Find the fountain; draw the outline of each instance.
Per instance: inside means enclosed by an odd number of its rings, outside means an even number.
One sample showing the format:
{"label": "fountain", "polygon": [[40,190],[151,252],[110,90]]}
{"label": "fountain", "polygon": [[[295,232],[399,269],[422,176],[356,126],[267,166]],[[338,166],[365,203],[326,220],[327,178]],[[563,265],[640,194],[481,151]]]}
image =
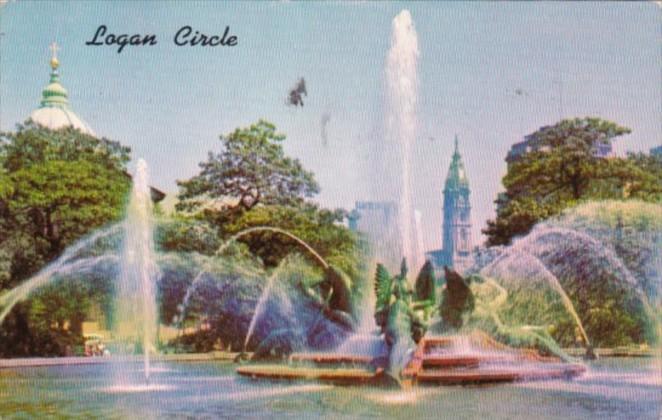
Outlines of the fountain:
{"label": "fountain", "polygon": [[0,297],[0,325],[14,306],[19,302],[27,298],[33,291],[50,283],[59,276],[63,276],[71,272],[91,270],[97,265],[103,262],[117,260],[118,256],[113,254],[94,257],[81,257],[81,253],[89,248],[102,239],[121,232],[121,224],[116,224],[98,231],[80,240],[66,250],[61,256],[41,270],[31,278]]}
{"label": "fountain", "polygon": [[392,143],[399,145],[397,157],[400,163],[401,171],[400,188],[396,190],[399,203],[400,227],[403,255],[410,262],[418,261],[412,238],[412,232],[413,212],[411,200],[411,172],[410,167],[411,151],[416,135],[416,106],[418,93],[417,62],[419,53],[417,35],[410,12],[403,9],[392,21],[391,47],[388,52],[385,69],[387,102],[386,112],[387,116],[387,135]]}
{"label": "fountain", "polygon": [[[310,379],[341,384],[396,384],[403,386],[427,383],[440,384],[457,384],[567,378],[576,376],[586,371],[582,365],[570,363],[553,341],[548,343],[539,331],[525,327],[520,329],[509,329],[496,318],[499,335],[520,340],[529,345],[536,343],[551,352],[551,356],[541,356],[534,350],[514,348],[495,341],[486,334],[475,330],[471,334],[438,336],[425,334],[434,309],[438,308],[443,318],[443,306],[458,304],[444,299],[438,305],[433,288],[421,287],[420,282],[429,283],[435,281],[430,270],[425,267],[417,279],[417,293],[413,301],[406,266],[403,262],[401,274],[392,278],[382,265],[378,265],[376,277],[377,302],[375,316],[383,335],[374,336],[375,340],[367,344],[360,334],[354,336],[332,353],[312,352],[291,354],[287,365],[250,365],[237,368],[237,374],[253,378],[261,378],[295,380]],[[446,276],[450,288],[457,282],[466,282],[456,273],[451,271]],[[478,303],[475,310],[487,307]],[[473,311],[473,305],[467,309]]]}
{"label": "fountain", "polygon": [[300,238],[284,229],[267,226],[258,226],[245,229],[235,234],[222,244],[216,252],[217,255],[222,255],[225,250],[233,243],[244,236],[261,232],[269,232],[281,234],[293,240],[307,251],[323,269],[328,269],[329,265],[319,254],[318,252],[307,243]]}
{"label": "fountain", "polygon": [[530,282],[539,277],[556,292],[561,299],[564,306],[572,318],[580,332],[588,356],[592,358],[592,346],[580,318],[577,313],[575,308],[570,299],[556,277],[535,257],[525,251],[519,249],[515,249],[503,255],[480,271],[481,275],[503,279],[507,279],[516,272],[520,279],[525,279]]}
{"label": "fountain", "polygon": [[[582,367],[561,365],[555,370],[539,369],[537,374],[528,376],[514,366],[495,375],[483,369],[472,376],[450,371],[426,373],[430,366],[435,366],[434,355],[428,355],[430,347],[438,347],[438,342],[465,343],[462,347],[456,350],[455,359],[445,366],[453,369],[463,364],[462,357],[472,350],[468,340],[463,340],[461,336],[453,339],[424,337],[431,314],[435,313],[438,307],[434,286],[435,280],[431,266],[421,273],[417,281],[427,282],[423,287],[416,287],[416,296],[411,289],[412,280],[407,277],[406,261],[413,262],[415,267],[422,266],[422,255],[420,213],[413,211],[411,196],[411,150],[416,134],[416,123],[418,39],[409,10],[403,10],[392,21],[391,47],[388,52],[385,66],[386,86],[386,138],[383,169],[387,172],[378,176],[380,183],[393,184],[386,186],[398,200],[400,245],[404,258],[400,275],[391,278],[382,264],[377,265],[375,289],[377,293],[374,318],[365,315],[371,305],[361,304],[360,327],[331,353],[314,353],[292,354],[286,366],[242,366],[236,371],[243,376],[294,379],[309,378],[344,383],[411,383],[431,381],[436,383],[511,380],[562,375],[573,376],[583,371]],[[503,348],[506,353],[516,353],[520,359],[525,358],[525,353]],[[508,334],[502,323],[497,319],[501,333]],[[386,265],[393,266],[393,261],[387,261]],[[415,232],[418,241],[412,241]]]}
{"label": "fountain", "polygon": [[178,305],[178,314],[174,321],[178,324],[180,331],[184,328],[184,323],[186,316],[186,310],[193,295],[197,288],[199,283],[204,279],[204,275],[207,271],[201,270],[199,272],[193,279],[190,286],[187,289],[181,304]]}
{"label": "fountain", "polygon": [[[562,220],[542,223],[534,228],[527,236],[515,240],[511,246],[499,250],[487,260],[477,259],[476,265],[468,271],[495,278],[504,286],[514,291],[520,302],[524,298],[523,289],[528,288],[534,294],[541,295],[547,289],[554,290],[576,326],[589,353],[593,345],[600,346],[614,346],[600,340],[600,336],[613,327],[611,320],[623,316],[631,317],[633,327],[625,331],[631,342],[655,342],[660,334],[656,332],[656,315],[645,292],[657,272],[651,269],[652,274],[644,271],[637,279],[608,243],[602,242],[614,234],[614,230],[609,233],[600,232],[596,227],[583,227],[574,222],[575,227],[569,226]],[[604,312],[598,308],[602,301],[615,301],[615,307],[610,309],[611,316],[595,317]],[[633,247],[649,246],[654,254],[656,245],[654,241],[644,238],[638,242],[631,243]],[[553,316],[548,303],[545,316]],[[529,295],[527,299],[530,303],[535,296]],[[602,241],[596,239],[593,235],[602,236]],[[595,296],[602,296],[601,300],[595,300]],[[633,268],[644,267],[638,263]],[[648,288],[655,297],[654,289]],[[592,208],[596,204],[587,204]]]}
{"label": "fountain", "polygon": [[142,348],[145,382],[150,383],[150,352],[156,351],[156,329],[158,322],[156,303],[156,280],[158,276],[158,268],[155,262],[155,257],[152,220],[153,212],[148,179],[148,170],[146,162],[140,158],[137,164],[136,174],[124,224],[124,240],[119,279],[117,283],[116,312],[116,322],[115,335],[125,348],[132,348],[139,342]]}
{"label": "fountain", "polygon": [[282,261],[269,277],[257,304],[249,325],[243,347],[243,352],[246,352],[248,344],[253,334],[257,322],[263,314],[265,305],[272,292],[275,281],[284,265],[285,261]]}
{"label": "fountain", "polygon": [[[413,210],[411,195],[411,152],[416,136],[416,106],[418,94],[417,63],[419,53],[417,35],[411,15],[408,10],[402,10],[391,22],[391,43],[387,54],[384,68],[386,101],[385,105],[386,117],[384,144],[379,144],[379,154],[382,166],[376,176],[380,181],[381,194],[386,194],[386,199],[397,202],[398,215],[397,226],[400,236],[394,239],[387,234],[384,227],[374,240],[382,242],[401,242],[393,248],[398,248],[405,258],[416,266],[424,265],[424,246],[422,242],[421,212]],[[383,340],[376,335],[377,327],[373,320],[374,294],[369,287],[363,295],[363,302],[358,304],[358,328],[335,351],[341,354],[354,354],[363,357],[374,356],[383,352]],[[400,261],[381,261],[389,266],[396,266]],[[386,255],[377,255],[378,258],[389,259]],[[372,227],[378,231],[381,227]]]}
{"label": "fountain", "polygon": [[[262,232],[269,232],[283,235],[296,242],[324,273],[323,279],[315,284],[305,285],[299,281],[298,286],[320,310],[320,315],[325,315],[330,319],[338,323],[343,324],[352,329],[354,328],[354,320],[352,316],[351,293],[350,289],[351,283],[347,275],[337,268],[329,264],[316,250],[303,240],[287,230],[266,226],[257,226],[240,231],[227,240],[215,254],[220,256],[227,249],[230,244],[247,235]],[[249,324],[248,331],[238,360],[243,358],[256,325],[257,321],[262,314],[267,301],[271,294],[276,280],[289,261],[286,257],[267,278],[266,284],[259,298]],[[317,288],[318,286],[320,290],[319,294],[312,289]],[[318,322],[313,322],[313,326]]]}
{"label": "fountain", "polygon": [[[157,325],[156,290],[155,282],[158,275],[158,268],[155,261],[152,226],[152,205],[148,180],[147,166],[144,160],[139,160],[126,217],[124,222],[101,229],[67,248],[62,255],[31,278],[0,297],[0,324],[17,303],[27,298],[39,288],[67,278],[74,274],[78,275],[96,271],[102,264],[111,263],[119,266],[119,274],[116,284],[116,323],[114,334],[120,343],[123,350],[134,349],[128,352],[132,354],[137,346],[142,349],[145,381],[150,382],[150,353],[156,350],[156,329]],[[120,255],[110,251],[105,251],[100,255],[94,255],[93,248],[103,239],[123,235],[123,248]]]}

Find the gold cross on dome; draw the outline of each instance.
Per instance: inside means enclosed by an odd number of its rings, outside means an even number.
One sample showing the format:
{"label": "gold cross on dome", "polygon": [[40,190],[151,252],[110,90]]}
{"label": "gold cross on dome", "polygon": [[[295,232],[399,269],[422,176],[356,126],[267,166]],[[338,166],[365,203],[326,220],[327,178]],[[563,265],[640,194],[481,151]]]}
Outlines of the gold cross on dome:
{"label": "gold cross on dome", "polygon": [[54,42],[50,44],[49,49],[51,50],[52,54],[52,58],[57,58],[57,52],[60,48],[58,46],[56,42]]}
{"label": "gold cross on dome", "polygon": [[57,69],[59,65],[59,61],[57,58],[57,52],[59,49],[56,42],[54,42],[50,44],[49,49],[50,49],[52,53],[52,57],[50,61],[51,69],[56,70]]}

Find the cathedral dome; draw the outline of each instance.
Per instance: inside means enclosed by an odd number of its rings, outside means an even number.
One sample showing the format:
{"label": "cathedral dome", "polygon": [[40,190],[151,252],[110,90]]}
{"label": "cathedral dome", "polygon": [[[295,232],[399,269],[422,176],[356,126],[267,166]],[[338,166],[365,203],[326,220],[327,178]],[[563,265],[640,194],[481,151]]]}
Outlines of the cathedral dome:
{"label": "cathedral dome", "polygon": [[83,133],[94,136],[96,135],[89,125],[74,113],[69,104],[67,90],[61,85],[58,72],[59,62],[54,55],[50,62],[52,70],[49,83],[42,92],[42,99],[39,107],[31,113],[30,119],[37,124],[55,130],[68,127],[72,127],[79,130]]}

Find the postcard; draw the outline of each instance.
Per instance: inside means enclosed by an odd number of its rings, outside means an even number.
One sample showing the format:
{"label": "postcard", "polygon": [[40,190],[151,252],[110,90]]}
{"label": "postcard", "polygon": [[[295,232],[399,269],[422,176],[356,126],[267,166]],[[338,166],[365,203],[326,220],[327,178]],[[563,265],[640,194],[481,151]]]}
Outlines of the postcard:
{"label": "postcard", "polygon": [[380,2],[54,1],[0,0],[0,419],[53,418],[274,418],[659,419],[662,409],[662,65],[660,53],[661,2]]}

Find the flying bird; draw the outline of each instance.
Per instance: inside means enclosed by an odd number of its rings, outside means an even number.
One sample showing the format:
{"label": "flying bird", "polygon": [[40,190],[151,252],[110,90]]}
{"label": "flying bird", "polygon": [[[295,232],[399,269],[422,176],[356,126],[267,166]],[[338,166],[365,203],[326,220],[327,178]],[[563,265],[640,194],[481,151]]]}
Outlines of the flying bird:
{"label": "flying bird", "polygon": [[290,91],[288,95],[287,101],[287,105],[294,106],[299,106],[303,107],[304,105],[303,101],[302,96],[307,96],[307,93],[305,81],[302,76],[296,83],[294,87]]}
{"label": "flying bird", "polygon": [[518,87],[511,91],[509,89],[508,94],[511,95],[518,96],[522,97],[525,96],[529,96],[529,94],[527,91],[520,87]]}

